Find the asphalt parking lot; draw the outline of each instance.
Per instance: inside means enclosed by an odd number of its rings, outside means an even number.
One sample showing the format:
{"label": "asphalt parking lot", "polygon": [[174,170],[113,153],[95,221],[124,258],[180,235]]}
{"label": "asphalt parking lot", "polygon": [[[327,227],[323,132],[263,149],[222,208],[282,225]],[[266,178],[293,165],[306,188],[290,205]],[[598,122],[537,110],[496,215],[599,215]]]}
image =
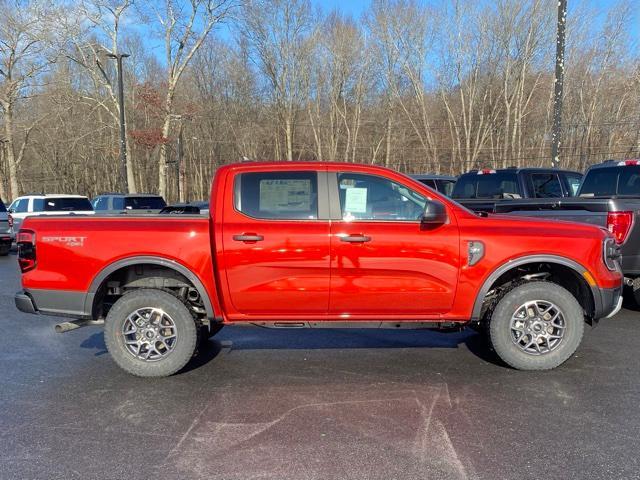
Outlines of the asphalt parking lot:
{"label": "asphalt parking lot", "polygon": [[519,372],[502,366],[471,330],[452,334],[425,331],[319,330],[276,331],[250,328],[224,328],[183,372],[167,379],[139,379],[123,373],[107,355],[100,327],[88,327],[64,334],[54,334],[55,318],[20,314],[13,305],[13,295],[20,285],[15,256],[0,257],[0,314],[3,330],[0,343],[0,478],[7,479],[325,479],[411,479],[640,478],[640,411],[640,356],[638,352],[640,313],[627,309],[588,332],[577,354],[557,370],[541,373]]}

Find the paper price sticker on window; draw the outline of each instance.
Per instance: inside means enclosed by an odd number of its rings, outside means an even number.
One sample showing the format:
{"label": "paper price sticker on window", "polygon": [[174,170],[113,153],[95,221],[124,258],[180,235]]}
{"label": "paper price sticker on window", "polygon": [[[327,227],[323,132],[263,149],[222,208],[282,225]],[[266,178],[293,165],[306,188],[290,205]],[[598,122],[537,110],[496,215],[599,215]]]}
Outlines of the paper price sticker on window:
{"label": "paper price sticker on window", "polygon": [[367,209],[367,188],[352,187],[346,189],[345,194],[345,204],[344,208],[345,212],[354,213],[366,213]]}

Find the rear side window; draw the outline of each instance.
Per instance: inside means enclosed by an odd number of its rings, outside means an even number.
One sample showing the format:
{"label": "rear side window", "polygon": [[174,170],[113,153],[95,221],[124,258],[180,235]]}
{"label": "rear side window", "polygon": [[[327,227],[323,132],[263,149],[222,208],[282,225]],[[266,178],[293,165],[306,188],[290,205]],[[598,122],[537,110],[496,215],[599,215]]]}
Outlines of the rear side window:
{"label": "rear side window", "polygon": [[129,210],[160,210],[165,207],[166,207],[166,203],[162,197],[124,197],[124,209]]}
{"label": "rear side window", "polygon": [[87,198],[61,197],[56,197],[54,198],[34,199],[34,212],[71,211],[93,211],[91,204]]}
{"label": "rear side window", "polygon": [[234,204],[237,210],[251,217],[263,219],[318,219],[318,199],[317,172],[302,172],[262,172],[244,173],[237,176],[235,180]]}
{"label": "rear side window", "polygon": [[435,190],[437,189],[436,184],[436,182],[432,179],[419,179],[420,182],[429,187]]}
{"label": "rear side window", "polygon": [[96,211],[103,210],[108,210],[108,197],[99,197],[95,199],[94,198],[93,206]]}
{"label": "rear side window", "polygon": [[515,197],[520,199],[520,190],[518,186],[517,175],[515,172],[497,172],[495,173],[479,174],[473,173],[464,175],[459,178],[453,189],[452,198],[465,199],[481,198],[490,199],[511,198]]}
{"label": "rear side window", "polygon": [[437,190],[447,196],[451,196],[452,193],[456,182],[451,180],[443,180],[439,179],[434,181],[436,182]]}
{"label": "rear side window", "polygon": [[622,167],[604,168],[596,168],[589,171],[585,177],[581,188],[579,192],[581,196],[608,196],[619,195],[640,196],[640,166],[620,166]]}
{"label": "rear side window", "polygon": [[582,175],[572,174],[565,174],[566,184],[567,182],[569,196],[573,197],[577,195],[582,181]]}
{"label": "rear side window", "polygon": [[536,198],[551,198],[562,197],[563,195],[561,184],[558,175],[554,173],[531,173],[531,179],[533,187],[533,196]]}

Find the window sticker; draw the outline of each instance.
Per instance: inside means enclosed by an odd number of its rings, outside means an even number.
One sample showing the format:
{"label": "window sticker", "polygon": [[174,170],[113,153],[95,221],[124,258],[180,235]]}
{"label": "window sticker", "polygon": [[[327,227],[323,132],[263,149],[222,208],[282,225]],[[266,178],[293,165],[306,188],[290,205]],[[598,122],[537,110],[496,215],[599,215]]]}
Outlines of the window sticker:
{"label": "window sticker", "polygon": [[345,195],[345,204],[344,208],[345,212],[354,213],[366,213],[367,209],[367,188],[356,187],[346,188]]}
{"label": "window sticker", "polygon": [[260,194],[259,207],[260,211],[268,211],[272,212],[285,211],[308,211],[311,207],[311,181],[307,179],[265,179],[260,181]]}

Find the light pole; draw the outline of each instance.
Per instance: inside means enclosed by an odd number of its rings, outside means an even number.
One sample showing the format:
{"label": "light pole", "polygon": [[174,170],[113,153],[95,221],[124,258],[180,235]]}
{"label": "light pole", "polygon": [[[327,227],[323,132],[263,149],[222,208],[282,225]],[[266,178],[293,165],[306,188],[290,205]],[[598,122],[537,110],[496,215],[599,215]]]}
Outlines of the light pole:
{"label": "light pole", "polygon": [[119,116],[120,130],[120,158],[119,175],[120,185],[123,190],[123,193],[129,193],[129,187],[127,179],[127,163],[125,109],[124,94],[123,76],[122,59],[131,56],[128,54],[121,54],[107,53],[108,58],[116,59],[117,63],[118,87]]}

